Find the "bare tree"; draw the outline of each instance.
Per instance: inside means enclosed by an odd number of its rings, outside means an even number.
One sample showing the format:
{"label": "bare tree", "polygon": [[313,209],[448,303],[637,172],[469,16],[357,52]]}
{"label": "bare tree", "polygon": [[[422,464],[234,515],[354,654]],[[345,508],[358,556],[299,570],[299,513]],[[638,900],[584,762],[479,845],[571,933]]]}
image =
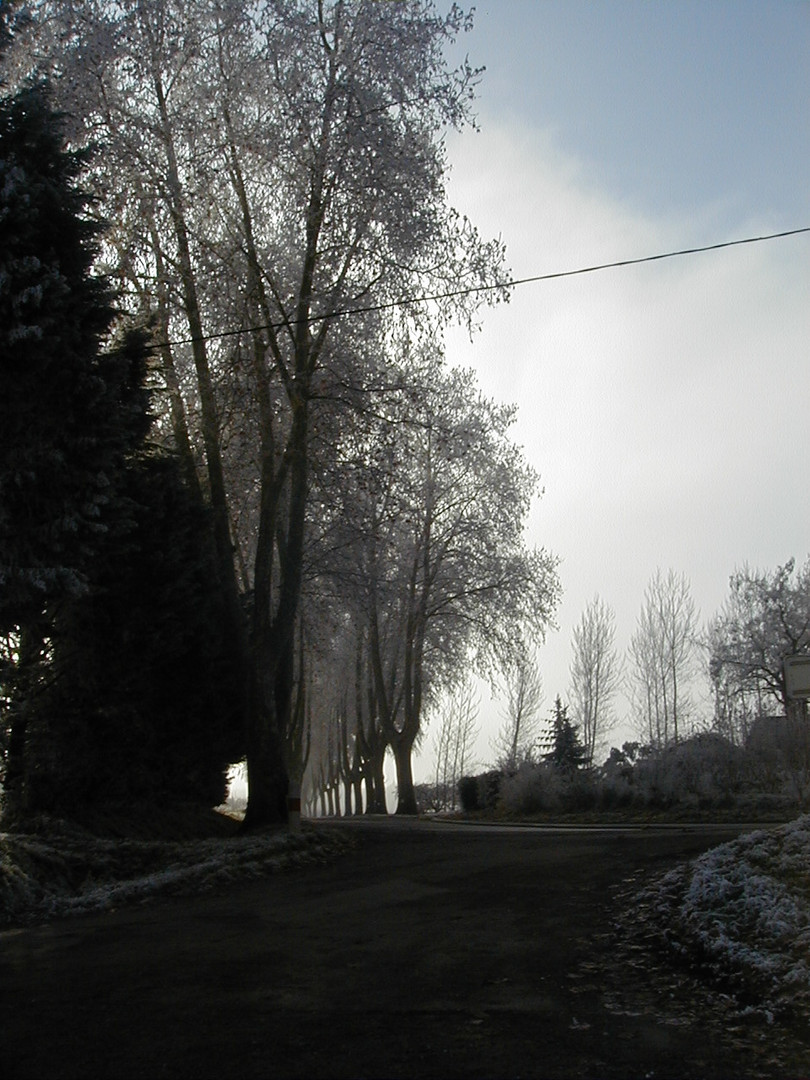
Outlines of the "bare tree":
{"label": "bare tree", "polygon": [[541,676],[535,655],[523,647],[515,657],[505,663],[504,693],[505,697],[504,721],[493,744],[499,767],[506,771],[513,771],[521,762],[530,758],[534,755],[540,730],[540,709],[544,699]]}
{"label": "bare tree", "polygon": [[441,705],[441,722],[433,742],[435,757],[434,798],[438,808],[453,810],[456,806],[458,781],[474,767],[471,760],[472,748],[479,732],[478,721],[480,702],[471,681],[466,681]]}
{"label": "bare tree", "polygon": [[659,568],[649,582],[636,630],[631,639],[628,654],[630,679],[634,705],[641,734],[654,746],[663,747],[680,739],[688,722],[692,717],[692,702],[690,696],[690,682],[696,671],[698,636],[698,617],[686,577],[670,569],[665,575]]}
{"label": "bare tree", "polygon": [[615,612],[596,595],[587,606],[578,625],[574,628],[572,642],[571,685],[569,696],[574,721],[578,725],[585,753],[586,764],[591,765],[605,738],[617,723],[612,703],[621,682],[622,664],[615,645]]}

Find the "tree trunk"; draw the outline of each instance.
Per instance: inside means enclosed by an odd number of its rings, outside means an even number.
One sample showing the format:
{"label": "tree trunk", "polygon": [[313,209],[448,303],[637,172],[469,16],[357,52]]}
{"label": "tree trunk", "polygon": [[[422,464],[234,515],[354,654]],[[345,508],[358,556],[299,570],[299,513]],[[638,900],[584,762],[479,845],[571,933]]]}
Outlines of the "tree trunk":
{"label": "tree trunk", "polygon": [[374,749],[368,763],[367,786],[366,814],[387,814],[387,809],[385,793],[384,768],[385,746],[380,750]]}
{"label": "tree trunk", "polygon": [[417,815],[418,811],[413,780],[411,751],[412,753],[412,741],[407,738],[401,738],[394,741],[393,748],[396,766],[398,799],[396,811],[397,815]]}
{"label": "tree trunk", "polygon": [[241,622],[241,616],[230,532],[230,525],[220,443],[219,419],[213,382],[209,364],[196,285],[172,131],[162,85],[156,76],[154,84],[160,112],[167,158],[167,174],[169,205],[177,246],[177,267],[183,304],[192,342],[192,352],[200,398],[201,428],[205,450],[214,527],[223,589],[232,619]]}
{"label": "tree trunk", "polygon": [[272,687],[268,687],[269,675],[261,676],[254,661],[251,677],[251,695],[247,741],[248,802],[242,829],[247,831],[274,823],[286,823],[288,819],[287,798],[289,783],[282,747],[278,738],[275,717],[275,705]]}
{"label": "tree trunk", "polygon": [[153,213],[148,213],[147,217],[153,254],[155,259],[159,345],[164,377],[168,393],[170,419],[175,445],[188,486],[194,498],[201,505],[205,504],[188,428],[185,408],[170,342],[170,323],[168,289],[164,257]]}
{"label": "tree trunk", "polygon": [[[175,150],[164,90],[157,74],[153,81],[158,103],[167,158],[168,205],[177,245],[177,267],[183,304],[192,342],[192,351],[200,400],[201,428],[205,452],[217,563],[227,628],[226,639],[235,676],[234,682],[242,694],[239,711],[244,723],[250,711],[247,629],[240,601],[230,529],[230,520],[221,452],[219,422],[214,387],[206,347]],[[250,777],[257,778],[258,764],[254,763],[253,769],[248,768],[250,797]],[[247,745],[248,759],[251,753],[251,740],[256,750],[256,739],[252,740],[248,731]],[[261,753],[267,753],[267,747],[261,746]]]}
{"label": "tree trunk", "polygon": [[369,814],[376,812],[372,810],[375,800],[375,792],[374,779],[370,767],[372,762],[368,761],[364,767],[363,782],[365,786],[365,806],[364,813]]}

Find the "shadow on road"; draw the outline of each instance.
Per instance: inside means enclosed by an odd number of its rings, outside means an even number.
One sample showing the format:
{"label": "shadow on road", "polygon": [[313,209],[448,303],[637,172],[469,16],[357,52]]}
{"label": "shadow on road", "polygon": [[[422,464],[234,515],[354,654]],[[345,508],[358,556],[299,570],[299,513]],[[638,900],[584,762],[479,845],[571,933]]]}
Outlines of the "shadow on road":
{"label": "shadow on road", "polygon": [[634,897],[642,883],[681,860],[737,835],[741,827],[523,829],[413,822],[401,819],[322,826],[351,829],[358,842],[349,853],[331,862],[240,885],[225,893],[187,898],[0,935],[4,1074],[9,1077],[211,1077],[234,1071],[245,1077],[752,1077],[795,1075],[808,1044],[741,1019],[721,995],[705,990],[632,935]]}

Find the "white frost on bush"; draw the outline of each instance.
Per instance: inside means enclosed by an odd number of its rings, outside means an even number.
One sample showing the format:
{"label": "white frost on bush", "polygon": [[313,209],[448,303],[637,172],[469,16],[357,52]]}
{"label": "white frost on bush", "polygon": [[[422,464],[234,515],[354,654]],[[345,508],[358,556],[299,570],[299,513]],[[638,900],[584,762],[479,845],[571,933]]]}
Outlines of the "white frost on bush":
{"label": "white frost on bush", "polygon": [[664,876],[655,888],[654,905],[668,940],[681,952],[699,957],[721,976],[746,987],[760,998],[763,1006],[810,1003],[810,816],[805,816],[786,826],[748,834],[710,851],[689,864]]}

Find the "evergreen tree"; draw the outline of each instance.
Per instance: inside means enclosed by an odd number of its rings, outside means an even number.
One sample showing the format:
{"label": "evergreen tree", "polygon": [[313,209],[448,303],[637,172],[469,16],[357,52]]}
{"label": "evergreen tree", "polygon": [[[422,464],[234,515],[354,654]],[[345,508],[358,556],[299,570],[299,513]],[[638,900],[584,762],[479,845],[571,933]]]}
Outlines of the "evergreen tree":
{"label": "evergreen tree", "polygon": [[84,216],[87,200],[76,182],[82,159],[62,148],[58,117],[50,109],[46,88],[37,86],[0,101],[0,441],[0,627],[24,630],[40,626],[47,608],[86,589],[86,572],[105,530],[104,517],[111,497],[111,480],[122,446],[113,383],[107,376],[120,360],[103,354],[99,348],[115,314],[105,282],[89,273],[95,256],[95,229]]}
{"label": "evergreen tree", "polygon": [[552,749],[544,758],[563,776],[570,779],[582,768],[585,762],[585,751],[580,740],[577,727],[568,719],[568,707],[563,705],[558,694],[552,715]]}
{"label": "evergreen tree", "polygon": [[56,675],[39,704],[40,722],[36,729],[47,741],[30,747],[37,762],[37,803],[65,811],[80,803],[195,801],[210,807],[224,801],[228,765],[245,754],[236,705],[238,699],[223,637],[222,597],[217,587],[208,515],[184,484],[179,464],[173,456],[147,449],[131,463],[119,483],[119,496],[128,509],[126,521],[91,570],[88,591],[65,608],[57,626]]}
{"label": "evergreen tree", "polygon": [[223,798],[227,764],[243,751],[232,717],[236,694],[222,659],[221,604],[206,538],[211,534],[203,509],[183,485],[176,461],[146,444],[150,425],[143,335],[130,331],[103,350],[115,313],[105,281],[92,273],[97,231],[86,219],[87,199],[77,182],[83,159],[63,149],[59,118],[49,106],[47,90],[41,85],[0,101],[0,639],[4,812],[65,811],[94,799],[191,797],[212,805]]}
{"label": "evergreen tree", "polygon": [[3,669],[5,801],[15,796],[22,800],[32,702],[47,684],[58,607],[87,590],[87,572],[104,536],[115,471],[123,449],[115,391],[120,387],[121,357],[104,357],[99,346],[115,315],[106,283],[90,273],[95,254],[96,229],[85,218],[87,199],[77,183],[82,158],[63,149],[59,118],[50,107],[47,89],[41,84],[0,100],[0,477],[0,630],[6,642]]}
{"label": "evergreen tree", "polygon": [[[24,5],[22,0],[4,0],[0,6],[0,59],[13,41],[17,27],[29,24],[31,20],[31,15]],[[2,72],[0,72],[0,85],[2,85]]]}

